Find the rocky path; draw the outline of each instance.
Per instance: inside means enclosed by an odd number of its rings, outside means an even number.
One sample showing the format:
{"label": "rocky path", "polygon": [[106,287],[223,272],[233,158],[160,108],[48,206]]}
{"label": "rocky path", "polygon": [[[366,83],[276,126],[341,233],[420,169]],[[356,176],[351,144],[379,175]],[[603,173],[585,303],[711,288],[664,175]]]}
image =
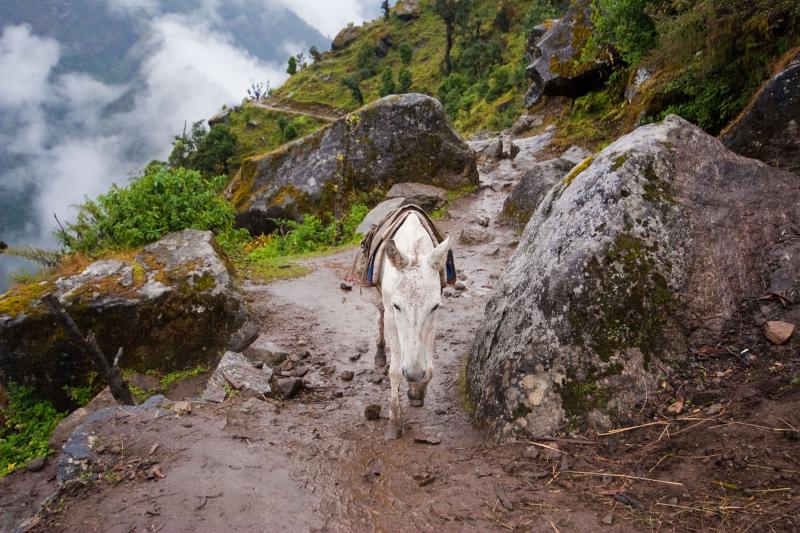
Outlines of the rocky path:
{"label": "rocky path", "polygon": [[[516,160],[482,165],[480,190],[455,202],[442,228],[459,239],[454,251],[465,291],[449,290],[438,324],[436,372],[424,408],[409,408],[401,389],[406,426],[401,440],[388,442],[383,438],[388,400],[388,380],[372,366],[376,313],[370,292],[340,290],[340,278],[350,264],[352,250],[312,260],[314,272],[302,278],[263,285],[246,282],[243,288],[259,321],[261,336],[246,352],[251,359],[270,361],[277,352],[289,355],[276,369],[284,376],[302,376],[307,387],[288,401],[233,397],[220,404],[191,401],[191,412],[120,411],[87,430],[105,461],[85,481],[58,492],[27,530],[75,532],[364,531],[529,531],[533,532],[634,531],[780,531],[800,527],[800,503],[796,491],[800,471],[796,447],[797,432],[780,423],[792,419],[800,388],[776,386],[774,361],[743,363],[710,356],[696,360],[692,375],[671,377],[677,386],[693,387],[694,376],[716,375],[714,388],[679,421],[638,425],[590,441],[546,440],[492,446],[467,415],[459,389],[459,373],[487,298],[516,246],[516,233],[495,222],[502,203],[521,173],[547,145],[549,133],[516,142],[521,150]],[[10,530],[56,488],[52,463],[39,472],[17,472],[0,480],[0,530]],[[367,421],[364,408],[375,403],[383,407],[381,419]],[[652,406],[650,420],[665,420],[668,404]],[[742,485],[761,489],[740,491]]]}
{"label": "rocky path", "polygon": [[290,101],[284,100],[266,99],[258,102],[254,102],[253,105],[264,109],[302,116],[308,116],[329,122],[333,122],[345,114],[324,105],[306,104],[296,104]]}

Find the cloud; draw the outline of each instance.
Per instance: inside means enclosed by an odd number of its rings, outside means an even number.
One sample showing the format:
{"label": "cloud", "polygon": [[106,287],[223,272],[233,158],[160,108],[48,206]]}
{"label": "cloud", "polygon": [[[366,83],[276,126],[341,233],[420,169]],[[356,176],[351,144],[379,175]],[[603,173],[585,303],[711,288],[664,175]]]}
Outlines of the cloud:
{"label": "cloud", "polygon": [[17,106],[41,103],[47,96],[49,87],[48,77],[53,67],[58,63],[60,55],[60,46],[55,40],[32,35],[30,27],[26,25],[4,27],[0,42],[0,77],[3,81],[0,85],[0,106]]}
{"label": "cloud", "polygon": [[[276,1],[291,10],[307,23],[317,29],[325,36],[332,38],[344,27],[350,22],[360,24],[376,11],[362,4],[370,0],[339,0],[335,1],[325,0],[278,0]],[[375,0],[374,5],[380,5]]]}

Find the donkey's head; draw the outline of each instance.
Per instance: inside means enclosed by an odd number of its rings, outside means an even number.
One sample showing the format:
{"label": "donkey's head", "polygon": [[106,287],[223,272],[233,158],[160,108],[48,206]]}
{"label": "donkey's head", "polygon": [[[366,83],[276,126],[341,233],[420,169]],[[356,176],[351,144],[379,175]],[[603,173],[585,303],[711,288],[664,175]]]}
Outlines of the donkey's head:
{"label": "donkey's head", "polygon": [[402,373],[409,382],[417,382],[424,378],[429,358],[433,355],[436,313],[441,303],[440,269],[444,268],[450,244],[450,236],[428,253],[424,255],[416,251],[414,257],[410,257],[399,250],[393,240],[387,242],[385,252],[390,262],[397,270],[397,275],[392,277],[390,289],[392,307],[385,310],[394,314],[398,337],[402,366]]}

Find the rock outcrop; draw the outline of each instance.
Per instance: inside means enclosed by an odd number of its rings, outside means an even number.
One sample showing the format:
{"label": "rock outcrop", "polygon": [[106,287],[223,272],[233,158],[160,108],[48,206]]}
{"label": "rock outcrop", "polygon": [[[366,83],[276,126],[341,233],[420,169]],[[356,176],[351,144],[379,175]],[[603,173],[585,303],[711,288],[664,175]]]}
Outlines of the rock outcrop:
{"label": "rock outcrop", "polygon": [[800,53],[782,71],[767,82],[755,98],[752,104],[740,118],[722,137],[722,142],[730,149],[743,155],[761,160],[773,166],[800,172]]}
{"label": "rock outcrop", "polygon": [[458,188],[479,184],[475,155],[449,125],[441,105],[436,99],[420,94],[406,94],[385,97],[273,152],[245,160],[239,173],[227,192],[239,212],[237,223],[255,233],[270,231],[271,218],[298,218],[307,213],[322,214],[333,212],[334,206],[353,191],[385,190],[398,182],[410,181],[431,184],[447,188]]}
{"label": "rock outcrop", "polygon": [[107,356],[112,357],[120,347],[124,350],[119,366],[143,372],[149,370],[170,371],[218,361],[231,336],[245,320],[246,312],[242,299],[235,289],[226,261],[209,231],[185,230],[171,234],[144,248],[139,254],[120,254],[118,258],[100,260],[75,270],[73,274],[10,290],[0,297],[0,382],[12,381],[33,387],[41,397],[50,399],[60,406],[68,405],[64,386],[85,385],[93,367],[80,347],[75,345],[56,323],[40,298],[49,293],[55,294],[68,310],[83,331],[92,330]]}
{"label": "rock outcrop", "polygon": [[[717,140],[677,116],[669,116],[663,123],[641,127],[608,146],[587,164],[579,164],[548,193],[525,228],[519,245],[488,304],[468,360],[468,390],[478,414],[498,439],[511,435],[551,434],[571,423],[575,428],[608,426],[617,417],[635,417],[648,389],[653,391],[662,370],[682,364],[689,347],[716,343],[727,325],[755,324],[751,306],[760,307],[765,285],[791,299],[800,289],[797,273],[800,244],[784,236],[800,223],[800,183],[795,175],[731,153]],[[782,310],[780,319],[795,322],[796,308]]]}
{"label": "rock outcrop", "polygon": [[[594,57],[588,60],[583,57],[585,46],[591,34],[590,0],[575,0],[563,18],[554,21],[534,47],[529,49],[528,54],[534,58],[525,70],[532,83],[524,97],[524,105],[529,108],[538,103],[543,95],[559,95],[576,97],[601,87],[610,74],[617,59],[612,52],[599,50],[594,52]],[[533,32],[532,39],[538,34]]]}
{"label": "rock outcrop", "polygon": [[361,26],[356,26],[351,24],[342,29],[334,38],[331,46],[333,50],[340,50],[345,48],[359,37],[363,30]]}
{"label": "rock outcrop", "polygon": [[400,19],[404,21],[409,21],[419,17],[420,11],[419,0],[399,0],[394,8],[394,14]]}

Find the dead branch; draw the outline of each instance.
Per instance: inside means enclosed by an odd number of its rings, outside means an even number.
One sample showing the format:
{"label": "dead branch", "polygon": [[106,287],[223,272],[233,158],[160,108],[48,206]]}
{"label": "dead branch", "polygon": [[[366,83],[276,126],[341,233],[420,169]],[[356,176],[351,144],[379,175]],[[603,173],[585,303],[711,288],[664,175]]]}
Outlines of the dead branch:
{"label": "dead branch", "polygon": [[49,294],[41,299],[52,312],[57,320],[64,328],[72,339],[85,350],[102,379],[107,383],[113,396],[118,403],[129,405],[134,405],[134,400],[126,382],[120,375],[116,367],[111,366],[97,343],[94,333],[90,329],[84,337],[75,322],[55,295]]}

